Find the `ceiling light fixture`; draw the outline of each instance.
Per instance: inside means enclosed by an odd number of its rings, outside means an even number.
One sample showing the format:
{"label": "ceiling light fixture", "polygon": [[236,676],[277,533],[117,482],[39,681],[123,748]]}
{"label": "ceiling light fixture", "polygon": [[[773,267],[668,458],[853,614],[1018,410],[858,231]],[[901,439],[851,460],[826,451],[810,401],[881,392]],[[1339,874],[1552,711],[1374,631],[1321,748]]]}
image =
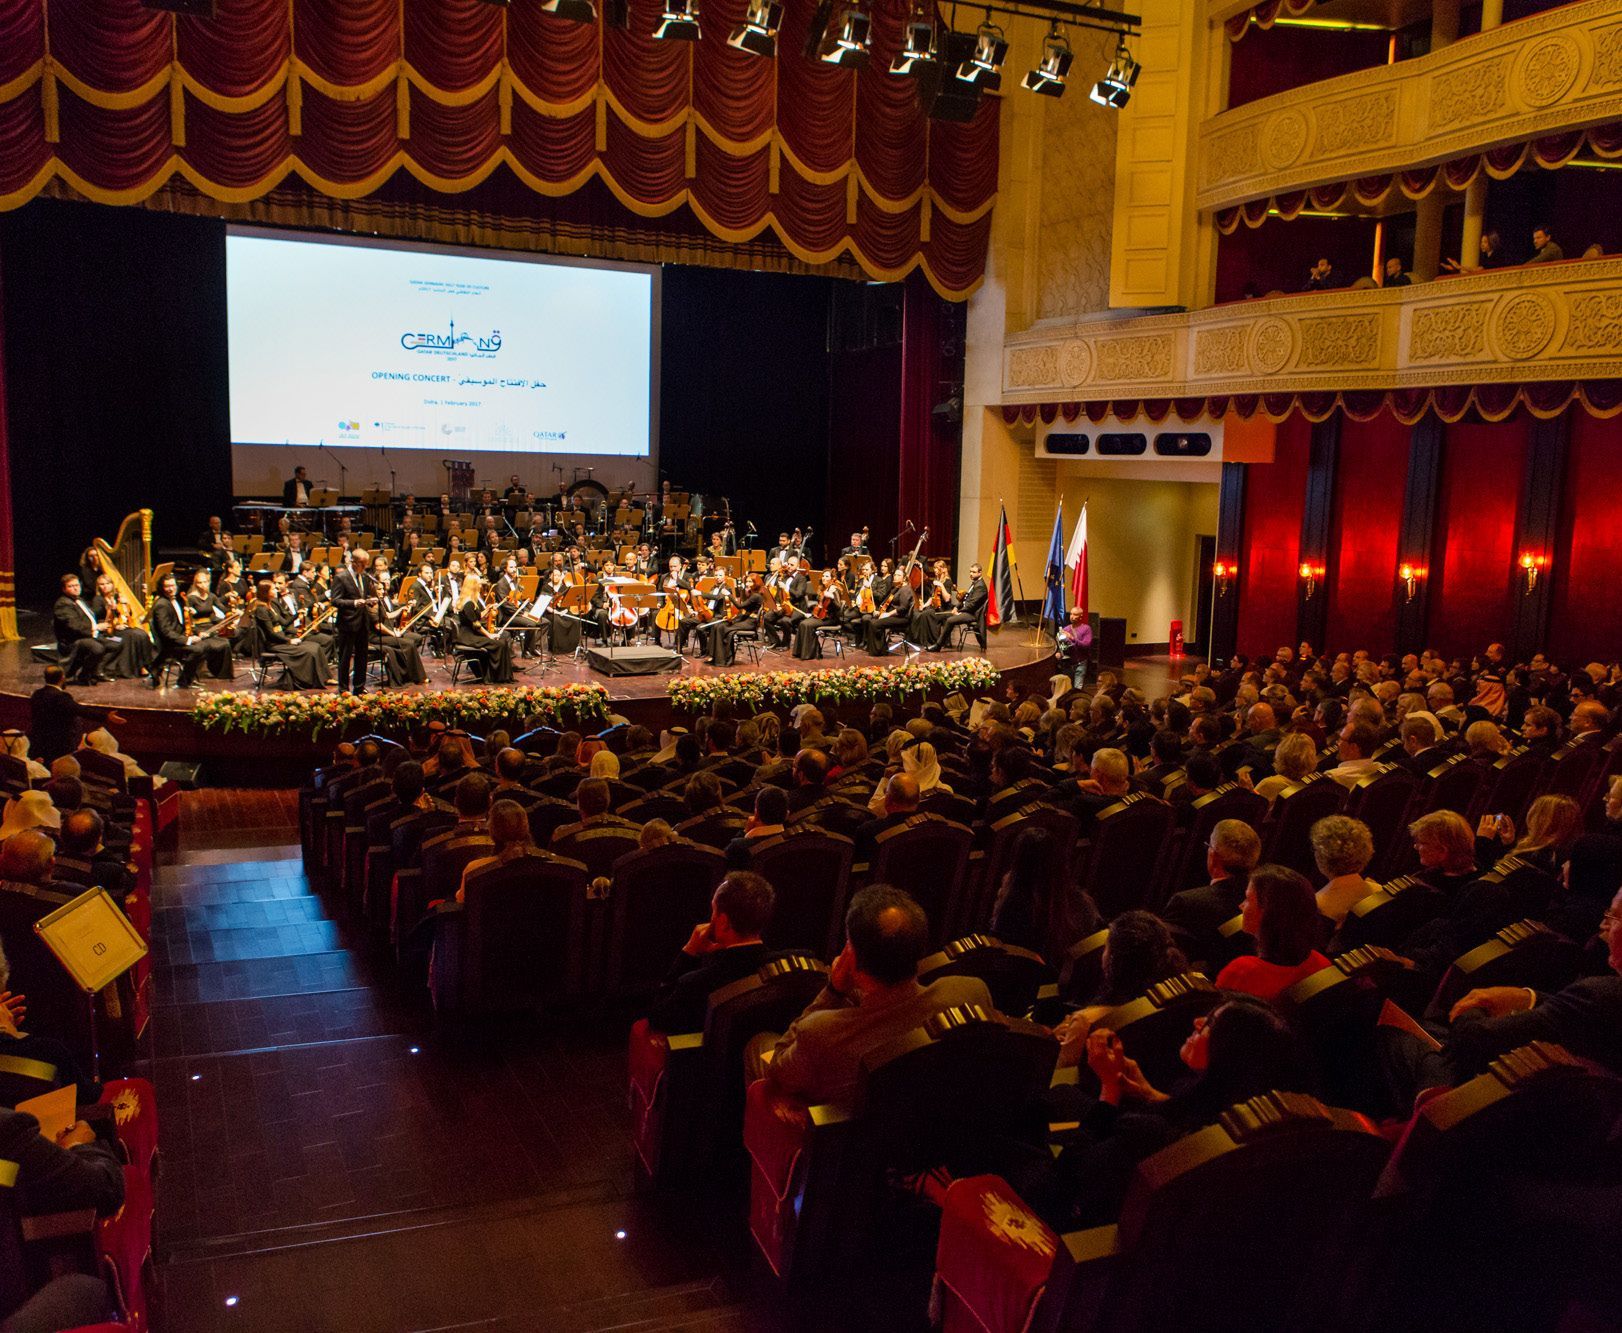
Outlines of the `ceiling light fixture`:
{"label": "ceiling light fixture", "polygon": [[767,58],[775,57],[777,49],[777,37],[783,14],[783,5],[776,0],[751,0],[745,20],[733,30],[727,41],[729,45],[750,54]]}
{"label": "ceiling light fixture", "polygon": [[1043,44],[1043,55],[1037,66],[1026,74],[1021,84],[1025,89],[1044,96],[1061,97],[1065,91],[1067,76],[1073,61],[1073,54],[1067,39],[1055,20]]}
{"label": "ceiling light fixture", "polygon": [[1001,67],[1007,56],[1008,43],[1002,29],[991,21],[989,8],[985,19],[977,31],[974,53],[958,66],[956,78],[980,90],[995,92],[1001,88]]}
{"label": "ceiling light fixture", "polygon": [[653,37],[658,40],[698,41],[701,35],[698,0],[664,0],[663,11],[654,28]]}
{"label": "ceiling light fixture", "polygon": [[1096,103],[1116,109],[1124,107],[1129,102],[1133,89],[1141,71],[1141,65],[1133,59],[1127,48],[1125,35],[1118,37],[1117,51],[1105,76],[1094,85],[1089,97]]}

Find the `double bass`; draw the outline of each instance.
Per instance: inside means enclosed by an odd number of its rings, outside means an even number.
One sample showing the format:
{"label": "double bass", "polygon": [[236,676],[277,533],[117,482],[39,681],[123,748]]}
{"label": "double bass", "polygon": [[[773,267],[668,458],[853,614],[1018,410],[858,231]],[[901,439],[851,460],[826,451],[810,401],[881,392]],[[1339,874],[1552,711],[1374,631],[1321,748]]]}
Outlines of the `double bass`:
{"label": "double bass", "polygon": [[908,580],[915,594],[921,587],[924,575],[922,563],[919,558],[922,549],[929,535],[929,530],[926,526],[921,532],[917,542],[901,568],[897,578],[898,583],[903,578]]}

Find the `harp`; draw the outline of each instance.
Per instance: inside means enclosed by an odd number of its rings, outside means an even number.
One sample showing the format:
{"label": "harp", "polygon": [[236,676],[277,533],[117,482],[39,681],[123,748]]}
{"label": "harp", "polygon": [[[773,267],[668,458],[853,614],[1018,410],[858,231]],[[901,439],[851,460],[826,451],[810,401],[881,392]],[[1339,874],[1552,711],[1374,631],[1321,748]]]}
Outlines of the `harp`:
{"label": "harp", "polygon": [[101,558],[102,569],[112,581],[120,600],[128,606],[135,624],[144,625],[147,620],[152,584],[151,547],[152,510],[143,508],[127,516],[122,522],[112,544],[95,537],[92,544]]}

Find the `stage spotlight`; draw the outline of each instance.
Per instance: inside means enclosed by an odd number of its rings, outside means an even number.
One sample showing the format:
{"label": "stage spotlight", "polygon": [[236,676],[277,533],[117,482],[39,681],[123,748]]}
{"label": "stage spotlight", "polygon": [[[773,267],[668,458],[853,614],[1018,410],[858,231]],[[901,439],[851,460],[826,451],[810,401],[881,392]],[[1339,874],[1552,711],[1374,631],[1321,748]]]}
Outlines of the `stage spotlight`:
{"label": "stage spotlight", "polygon": [[861,67],[870,59],[871,18],[862,8],[850,3],[842,9],[836,22],[830,26],[818,47],[818,59],[825,63],[843,67]]}
{"label": "stage spotlight", "polygon": [[596,22],[597,12],[593,0],[542,0],[540,7],[542,11],[572,22],[591,24]]}
{"label": "stage spotlight", "polygon": [[1124,35],[1118,41],[1116,53],[1104,78],[1096,83],[1090,93],[1090,99],[1101,105],[1119,109],[1129,102],[1133,88],[1141,71],[1141,65],[1133,59],[1127,49]]}
{"label": "stage spotlight", "polygon": [[1065,91],[1067,76],[1073,60],[1073,54],[1066,38],[1056,23],[1044,41],[1042,57],[1037,67],[1026,74],[1021,84],[1026,89],[1043,96],[1060,97]]}
{"label": "stage spotlight", "polygon": [[996,92],[1000,89],[1002,65],[1007,55],[1008,43],[1002,30],[990,21],[988,12],[987,20],[978,28],[974,53],[958,66],[956,78],[982,91]]}
{"label": "stage spotlight", "polygon": [[660,40],[698,41],[701,37],[698,0],[665,0],[663,11],[653,31],[654,38]]}
{"label": "stage spotlight", "polygon": [[920,75],[924,68],[938,63],[937,34],[934,22],[928,18],[918,18],[909,22],[906,29],[903,48],[892,63],[890,73],[915,77]]}
{"label": "stage spotlight", "polygon": [[751,54],[769,58],[775,56],[777,47],[777,35],[783,15],[783,5],[775,0],[751,0],[744,22],[734,29],[728,40],[728,45]]}

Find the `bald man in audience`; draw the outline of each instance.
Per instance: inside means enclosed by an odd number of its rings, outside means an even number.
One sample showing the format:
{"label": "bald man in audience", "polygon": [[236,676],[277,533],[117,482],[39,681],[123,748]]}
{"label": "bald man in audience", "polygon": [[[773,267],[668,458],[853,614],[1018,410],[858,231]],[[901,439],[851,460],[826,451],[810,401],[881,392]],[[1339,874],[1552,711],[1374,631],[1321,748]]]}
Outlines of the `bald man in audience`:
{"label": "bald man in audience", "polygon": [[883,815],[863,823],[856,831],[854,858],[857,862],[870,861],[875,851],[878,836],[889,829],[902,825],[919,813],[920,792],[917,780],[913,775],[904,772],[893,775],[886,787]]}
{"label": "bald man in audience", "polygon": [[830,971],[827,985],[763,1058],[770,1033],[754,1040],[745,1059],[751,1074],[761,1070],[776,1089],[811,1104],[854,1105],[864,1057],[890,1044],[946,1009],[972,1005],[995,1013],[990,993],[977,977],[947,977],[923,987],[917,979],[917,965],[928,949],[928,920],[922,907],[907,893],[888,885],[872,885],[855,894],[846,915],[847,943]]}
{"label": "bald man in audience", "polygon": [[1050,802],[1068,810],[1078,818],[1078,836],[1089,836],[1094,820],[1099,813],[1122,800],[1130,791],[1130,764],[1124,752],[1112,747],[1103,747],[1093,754],[1087,778],[1064,782],[1055,788]]}

